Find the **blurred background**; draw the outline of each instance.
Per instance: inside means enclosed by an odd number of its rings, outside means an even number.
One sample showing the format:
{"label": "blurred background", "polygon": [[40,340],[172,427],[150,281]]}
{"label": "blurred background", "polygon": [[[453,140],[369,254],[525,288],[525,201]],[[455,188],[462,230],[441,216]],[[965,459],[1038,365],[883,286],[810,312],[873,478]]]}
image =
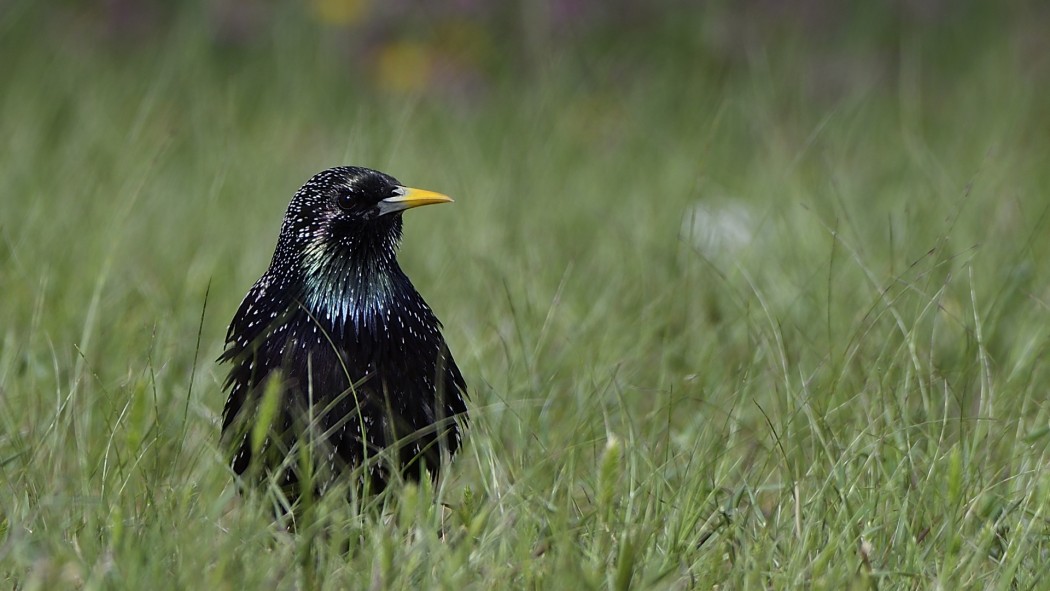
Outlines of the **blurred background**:
{"label": "blurred background", "polygon": [[[830,0],[732,2],[556,0],[493,3],[469,0],[442,3],[358,0],[168,2],[139,0],[33,2],[4,0],[0,2],[0,114],[6,134],[0,147],[5,218],[0,256],[12,259],[30,242],[48,259],[28,266],[40,269],[74,255],[65,241],[77,235],[76,254],[112,252],[121,268],[163,276],[186,266],[191,294],[209,279],[242,285],[265,263],[281,205],[302,180],[328,165],[352,163],[385,169],[406,182],[451,192],[473,212],[442,211],[431,216],[443,223],[470,226],[473,242],[459,245],[475,263],[491,247],[508,247],[547,235],[570,260],[622,224],[628,233],[685,232],[706,257],[725,244],[751,244],[762,221],[800,202],[834,216],[862,204],[856,215],[874,214],[877,224],[853,224],[864,240],[891,240],[908,248],[905,224],[942,199],[954,199],[987,159],[1008,151],[1011,172],[1046,179],[1041,162],[1050,123],[1050,101],[1038,100],[1050,85],[1050,10],[1043,3],[918,0],[843,5]],[[1017,207],[996,198],[994,220],[1018,220]],[[903,198],[921,213],[893,219],[892,206]],[[229,263],[232,252],[250,257],[250,265]],[[111,231],[82,233],[86,221]],[[901,181],[916,171],[922,186]],[[76,216],[54,216],[56,206]]]}
{"label": "blurred background", "polygon": [[[1050,128],[1050,35],[1050,9],[1044,3],[919,0],[845,5],[831,0],[729,2],[553,0],[531,2],[316,0],[307,2],[5,1],[0,2],[0,116],[3,122],[0,245],[7,283],[33,287],[8,298],[8,326],[30,322],[20,310],[46,309],[66,343],[85,335],[84,302],[115,312],[137,331],[170,314],[190,333],[209,283],[219,295],[203,333],[209,357],[217,350],[225,318],[268,261],[285,203],[298,185],[319,169],[348,162],[388,171],[408,184],[445,191],[459,204],[410,219],[406,262],[442,301],[492,305],[505,287],[548,304],[569,272],[579,301],[608,301],[611,315],[633,314],[699,263],[726,278],[745,268],[786,302],[802,302],[828,257],[827,235],[848,236],[873,270],[894,275],[938,245],[949,259],[983,241],[1004,248],[1021,235],[1025,249],[1047,246],[1047,233],[1038,227],[1048,175],[1045,158]],[[457,318],[480,351],[495,333],[507,338],[506,309]],[[986,257],[989,272],[1030,277],[1033,250]],[[707,280],[696,300],[715,326],[727,318],[726,293]],[[857,284],[849,269],[831,269],[827,284],[839,282],[847,312]],[[829,296],[813,293],[809,309],[835,307]],[[633,286],[609,296],[609,277]]]}
{"label": "blurred background", "polygon": [[1045,75],[1047,9],[1039,2],[1013,2],[1006,6],[981,1],[907,0],[850,6],[828,0],[717,2],[560,0],[494,3],[460,0],[438,6],[407,0],[312,0],[297,2],[231,0],[173,3],[151,0],[60,1],[39,7],[30,2],[3,0],[5,38],[15,50],[19,41],[45,47],[54,58],[157,56],[179,47],[172,44],[191,38],[209,58],[233,67],[281,52],[290,63],[306,57],[325,61],[337,77],[356,81],[363,92],[405,93],[426,91],[460,103],[485,100],[493,88],[515,83],[528,86],[554,62],[576,70],[580,86],[597,93],[601,82],[608,84],[677,71],[695,76],[726,76],[757,67],[760,60],[775,62],[786,51],[807,56],[806,75],[797,81],[807,98],[832,102],[852,92],[878,86],[889,92],[898,82],[902,60],[913,59],[942,76],[958,74],[986,56],[988,44],[1006,36],[1028,75]]}

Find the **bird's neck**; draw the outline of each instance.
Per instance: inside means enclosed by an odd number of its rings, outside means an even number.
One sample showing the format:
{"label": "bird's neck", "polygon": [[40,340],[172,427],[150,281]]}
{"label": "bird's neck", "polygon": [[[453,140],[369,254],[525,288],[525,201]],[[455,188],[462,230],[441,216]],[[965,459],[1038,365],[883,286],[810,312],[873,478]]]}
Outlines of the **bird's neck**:
{"label": "bird's neck", "polygon": [[306,249],[303,261],[302,302],[317,319],[338,330],[349,330],[355,333],[375,333],[392,313],[396,313],[404,304],[418,296],[398,264],[392,246],[390,248],[350,251],[334,248]]}

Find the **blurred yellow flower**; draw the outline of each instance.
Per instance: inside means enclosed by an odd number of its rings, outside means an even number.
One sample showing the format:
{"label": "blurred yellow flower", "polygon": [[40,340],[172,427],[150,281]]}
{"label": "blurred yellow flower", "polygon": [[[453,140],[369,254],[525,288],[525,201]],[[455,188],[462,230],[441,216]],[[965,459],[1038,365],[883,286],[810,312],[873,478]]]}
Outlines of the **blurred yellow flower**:
{"label": "blurred yellow flower", "polygon": [[311,7],[316,18],[325,24],[339,26],[348,26],[360,22],[365,15],[368,4],[367,0],[311,0]]}
{"label": "blurred yellow flower", "polygon": [[377,60],[377,80],[380,87],[387,91],[402,92],[418,91],[428,86],[431,78],[432,62],[427,45],[414,41],[394,41],[381,48]]}

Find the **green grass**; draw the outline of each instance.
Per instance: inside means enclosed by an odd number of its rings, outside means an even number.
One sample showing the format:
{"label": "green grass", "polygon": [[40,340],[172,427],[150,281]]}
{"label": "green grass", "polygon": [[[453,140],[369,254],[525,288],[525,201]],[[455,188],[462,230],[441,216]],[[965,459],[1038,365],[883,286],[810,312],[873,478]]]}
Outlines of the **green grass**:
{"label": "green grass", "polygon": [[[1050,588],[1050,407],[1046,404],[1050,246],[1050,116],[1046,70],[1012,36],[989,34],[948,65],[937,47],[906,39],[885,70],[831,92],[820,84],[821,52],[787,40],[723,66],[699,66],[688,57],[640,60],[627,48],[582,59],[558,57],[519,80],[509,75],[466,103],[438,95],[390,96],[366,91],[332,50],[291,24],[268,46],[231,54],[210,48],[189,26],[125,56],[81,42],[35,43],[34,31],[0,27],[0,205],[0,576],[16,589],[454,588],[458,589],[917,588]],[[448,192],[457,204],[408,214],[401,261],[440,318],[472,391],[469,441],[445,478],[351,506],[340,498],[322,498],[294,535],[274,523],[265,491],[238,496],[218,442],[224,369],[215,365],[228,321],[246,290],[268,263],[286,202],[301,182],[322,168],[346,162],[380,168],[409,184]],[[682,222],[697,203],[746,208],[751,241],[700,250]]]}

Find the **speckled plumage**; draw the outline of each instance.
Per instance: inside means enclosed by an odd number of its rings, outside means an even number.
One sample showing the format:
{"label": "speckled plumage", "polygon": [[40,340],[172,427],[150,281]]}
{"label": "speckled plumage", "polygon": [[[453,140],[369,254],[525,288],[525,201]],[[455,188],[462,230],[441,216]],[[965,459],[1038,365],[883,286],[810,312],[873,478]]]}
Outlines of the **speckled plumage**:
{"label": "speckled plumage", "polygon": [[221,361],[231,364],[225,387],[230,393],[224,410],[222,430],[233,451],[232,468],[242,475],[253,461],[251,430],[269,377],[279,370],[282,402],[256,460],[266,471],[274,471],[293,494],[301,476],[301,456],[291,452],[310,440],[315,486],[322,491],[335,479],[363,465],[360,482],[369,482],[373,491],[384,486],[396,468],[409,478],[418,477],[420,465],[436,475],[445,453],[454,453],[461,443],[459,423],[466,419],[465,382],[441,335],[439,321],[400,268],[395,257],[402,230],[401,210],[416,205],[404,205],[404,188],[391,176],[361,167],[337,167],[314,175],[291,199],[270,267],[248,292],[230,325]]}

